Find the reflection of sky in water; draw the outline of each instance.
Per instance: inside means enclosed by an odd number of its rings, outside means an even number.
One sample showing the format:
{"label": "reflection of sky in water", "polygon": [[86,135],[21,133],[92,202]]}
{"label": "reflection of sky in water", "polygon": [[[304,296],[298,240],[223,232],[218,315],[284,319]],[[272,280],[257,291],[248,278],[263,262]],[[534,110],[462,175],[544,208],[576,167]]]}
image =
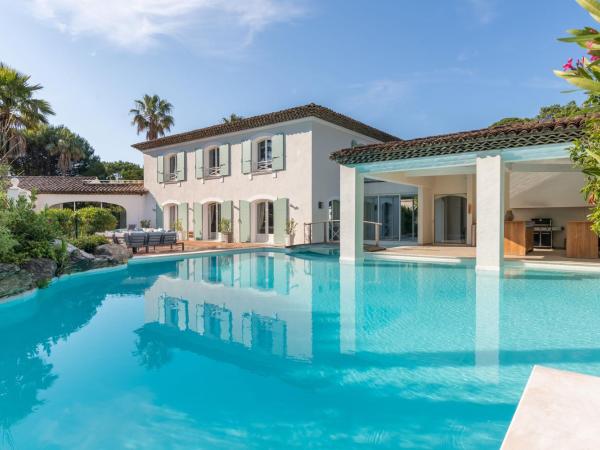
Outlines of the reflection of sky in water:
{"label": "reflection of sky in water", "polygon": [[533,363],[600,375],[600,296],[595,275],[510,271],[502,280],[492,275],[476,275],[472,268],[378,262],[340,266],[332,255],[300,254],[291,258],[281,253],[242,253],[131,265],[124,270],[64,278],[32,298],[0,306],[0,423],[3,448],[32,449],[84,448],[344,448],[445,447],[498,448]]}

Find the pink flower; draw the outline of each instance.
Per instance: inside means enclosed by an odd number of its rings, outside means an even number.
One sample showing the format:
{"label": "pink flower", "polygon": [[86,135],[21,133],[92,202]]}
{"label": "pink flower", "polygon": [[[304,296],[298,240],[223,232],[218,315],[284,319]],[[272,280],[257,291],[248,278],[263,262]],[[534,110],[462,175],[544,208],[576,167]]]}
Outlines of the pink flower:
{"label": "pink flower", "polygon": [[567,63],[563,65],[563,70],[566,71],[571,70],[575,70],[574,66],[573,65],[573,58],[570,58],[567,62]]}
{"label": "pink flower", "polygon": [[590,58],[591,62],[596,62],[594,61],[600,60],[600,56],[593,55],[592,54]]}

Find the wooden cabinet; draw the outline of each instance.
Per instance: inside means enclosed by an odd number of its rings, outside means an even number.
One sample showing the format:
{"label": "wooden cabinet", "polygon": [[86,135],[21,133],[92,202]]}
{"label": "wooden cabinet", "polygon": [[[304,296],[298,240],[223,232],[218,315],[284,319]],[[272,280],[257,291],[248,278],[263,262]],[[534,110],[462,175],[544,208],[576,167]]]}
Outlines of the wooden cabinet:
{"label": "wooden cabinet", "polygon": [[504,252],[506,256],[524,256],[529,252],[533,250],[533,228],[527,226],[527,222],[523,221],[506,221],[504,227]]}
{"label": "wooden cabinet", "polygon": [[598,237],[591,229],[591,222],[583,221],[572,221],[567,223],[566,253],[568,257],[573,258],[592,259],[596,259],[599,257],[598,252]]}

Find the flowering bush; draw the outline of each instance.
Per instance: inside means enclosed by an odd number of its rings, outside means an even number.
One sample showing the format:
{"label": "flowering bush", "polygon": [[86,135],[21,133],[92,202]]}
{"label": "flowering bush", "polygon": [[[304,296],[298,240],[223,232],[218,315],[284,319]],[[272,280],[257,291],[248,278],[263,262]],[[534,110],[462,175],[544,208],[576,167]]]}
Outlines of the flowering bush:
{"label": "flowering bush", "polygon": [[[560,38],[561,42],[575,43],[586,50],[587,56],[583,56],[575,61],[571,58],[564,64],[562,71],[556,70],[555,74],[575,86],[588,92],[589,96],[600,96],[600,34],[595,28],[589,27],[583,27],[585,28],[568,30],[572,37]],[[597,0],[576,0],[580,5],[589,12],[593,19],[600,23],[600,2]]]}

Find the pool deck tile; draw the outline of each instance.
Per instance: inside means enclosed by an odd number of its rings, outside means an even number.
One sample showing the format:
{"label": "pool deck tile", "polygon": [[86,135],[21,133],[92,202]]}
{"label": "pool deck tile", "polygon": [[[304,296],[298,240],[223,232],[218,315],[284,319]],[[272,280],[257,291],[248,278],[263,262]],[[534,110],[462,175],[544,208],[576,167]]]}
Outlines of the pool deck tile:
{"label": "pool deck tile", "polygon": [[535,365],[531,374],[502,445],[502,450],[565,449],[600,449],[600,377],[565,371]]}

